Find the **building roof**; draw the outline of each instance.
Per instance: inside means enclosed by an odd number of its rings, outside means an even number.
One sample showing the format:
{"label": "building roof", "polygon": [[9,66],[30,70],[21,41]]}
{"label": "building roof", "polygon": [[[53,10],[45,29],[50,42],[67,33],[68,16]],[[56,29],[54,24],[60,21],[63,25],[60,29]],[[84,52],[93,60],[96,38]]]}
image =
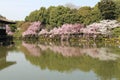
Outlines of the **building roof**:
{"label": "building roof", "polygon": [[0,23],[11,24],[15,24],[17,22],[11,21],[9,20],[4,18],[0,18]]}

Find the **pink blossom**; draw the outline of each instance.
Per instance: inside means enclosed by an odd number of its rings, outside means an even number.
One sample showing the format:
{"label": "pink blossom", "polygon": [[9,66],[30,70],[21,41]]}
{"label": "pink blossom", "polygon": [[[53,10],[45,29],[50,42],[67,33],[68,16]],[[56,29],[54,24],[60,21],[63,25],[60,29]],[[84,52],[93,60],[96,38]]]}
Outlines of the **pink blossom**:
{"label": "pink blossom", "polygon": [[11,32],[6,33],[9,35],[13,35],[15,33]]}
{"label": "pink blossom", "polygon": [[44,45],[38,44],[38,48],[39,46],[41,50],[44,51],[48,49],[52,50],[54,53],[63,55],[65,57],[69,57],[78,56],[76,57],[81,56],[82,56],[86,55],[93,58],[105,61],[108,60],[113,60],[113,61],[119,58],[120,58],[120,56],[116,54],[114,54],[108,51],[107,48],[97,48],[95,47],[91,48],[87,47],[85,48],[73,47],[62,45],[63,46],[59,45],[60,46],[55,45],[51,44],[53,45]]}
{"label": "pink blossom", "polygon": [[34,44],[27,44],[29,43],[22,42],[22,46],[24,46],[29,53],[31,55],[36,56],[40,56],[40,49]]}
{"label": "pink blossom", "polygon": [[6,26],[6,33],[9,35],[13,35],[14,34],[11,30],[11,29],[7,24]]}
{"label": "pink blossom", "polygon": [[26,31],[22,33],[23,38],[24,37],[28,35],[37,35],[39,30],[41,29],[41,22],[37,21],[39,22],[33,22]]}
{"label": "pink blossom", "polygon": [[39,35],[44,35],[49,33],[46,29],[42,29],[39,33]]}
{"label": "pink blossom", "polygon": [[[80,24],[65,24],[61,26],[62,27],[56,28],[56,27],[51,30],[49,31],[51,32],[47,32],[46,30],[46,33],[45,32],[44,30],[44,35],[45,34],[50,34],[53,36],[56,35],[69,34],[75,34],[80,33],[80,29],[85,26],[82,25]],[[39,33],[43,33],[43,31],[39,31],[41,32]],[[40,34],[40,35],[41,35],[42,34]]]}

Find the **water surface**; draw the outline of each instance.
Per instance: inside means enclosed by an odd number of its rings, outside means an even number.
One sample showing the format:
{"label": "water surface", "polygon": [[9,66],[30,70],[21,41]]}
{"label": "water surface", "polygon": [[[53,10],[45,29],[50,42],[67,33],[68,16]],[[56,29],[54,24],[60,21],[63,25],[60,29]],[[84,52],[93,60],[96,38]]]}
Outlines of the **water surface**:
{"label": "water surface", "polygon": [[13,45],[4,46],[0,46],[0,80],[120,80],[120,55],[120,50],[119,46],[107,45],[100,45],[95,43],[93,44],[80,44],[82,43],[72,44],[67,42],[55,43],[46,43],[34,42],[36,43],[31,42],[19,41],[20,42],[15,42],[15,44]]}

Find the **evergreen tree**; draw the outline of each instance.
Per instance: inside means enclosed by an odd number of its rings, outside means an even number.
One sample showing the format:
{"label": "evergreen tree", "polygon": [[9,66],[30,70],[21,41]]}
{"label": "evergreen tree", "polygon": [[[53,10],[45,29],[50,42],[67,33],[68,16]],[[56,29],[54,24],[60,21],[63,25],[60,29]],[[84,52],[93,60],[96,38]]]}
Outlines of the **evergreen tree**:
{"label": "evergreen tree", "polygon": [[98,7],[101,13],[103,19],[115,19],[116,17],[116,13],[115,15],[116,11],[115,13],[116,8],[116,4],[111,0],[100,0],[102,1],[98,3]]}

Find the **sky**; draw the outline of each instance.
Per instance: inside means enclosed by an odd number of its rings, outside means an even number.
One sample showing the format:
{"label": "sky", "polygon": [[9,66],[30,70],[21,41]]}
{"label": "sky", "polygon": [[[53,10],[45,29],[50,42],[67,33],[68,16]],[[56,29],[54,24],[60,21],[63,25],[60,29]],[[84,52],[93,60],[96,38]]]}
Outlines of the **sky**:
{"label": "sky", "polygon": [[101,0],[0,0],[0,13],[1,15],[6,17],[7,19],[12,20],[24,20],[26,16],[28,16],[32,11],[40,9],[40,7],[44,7],[48,8],[49,6],[53,6],[64,5],[69,3],[73,4],[77,6],[90,6],[92,7],[100,1]]}

